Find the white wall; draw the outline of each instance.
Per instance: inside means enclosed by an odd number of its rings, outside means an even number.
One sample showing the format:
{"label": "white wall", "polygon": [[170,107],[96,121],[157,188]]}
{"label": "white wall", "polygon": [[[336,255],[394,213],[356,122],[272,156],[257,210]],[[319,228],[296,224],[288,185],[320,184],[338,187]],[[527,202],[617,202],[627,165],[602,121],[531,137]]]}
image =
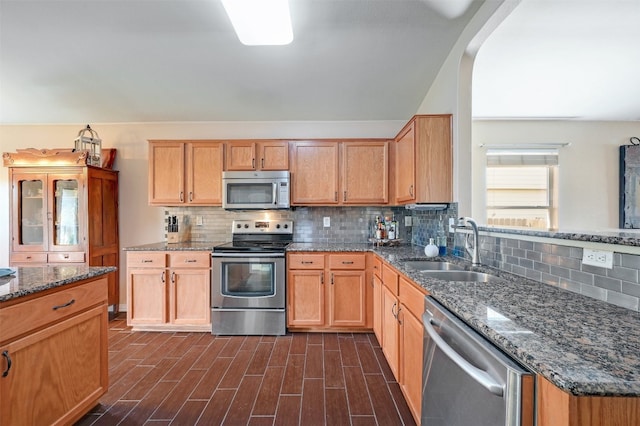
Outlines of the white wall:
{"label": "white wall", "polygon": [[[410,117],[403,121],[354,122],[244,122],[113,124],[91,124],[92,128],[99,133],[104,148],[117,148],[117,154],[114,169],[119,170],[120,247],[124,247],[163,241],[163,207],[149,207],[147,191],[148,177],[148,139],[190,139],[289,138],[293,139],[308,138],[393,138]],[[13,153],[16,149],[33,148],[72,148],[78,133],[86,124],[71,125],[0,125],[0,151]],[[0,171],[0,266],[9,264],[9,206],[10,186],[8,180],[8,168]],[[124,304],[126,278],[123,267],[120,271],[120,300]]]}
{"label": "white wall", "polygon": [[485,155],[486,149],[478,147],[480,144],[549,143],[571,143],[569,147],[559,148],[559,230],[603,231],[618,228],[619,166],[619,146],[628,144],[631,136],[640,137],[640,122],[539,121],[473,121],[472,154],[473,159],[472,172],[472,215],[482,223],[486,223],[486,213],[484,196],[486,161]]}

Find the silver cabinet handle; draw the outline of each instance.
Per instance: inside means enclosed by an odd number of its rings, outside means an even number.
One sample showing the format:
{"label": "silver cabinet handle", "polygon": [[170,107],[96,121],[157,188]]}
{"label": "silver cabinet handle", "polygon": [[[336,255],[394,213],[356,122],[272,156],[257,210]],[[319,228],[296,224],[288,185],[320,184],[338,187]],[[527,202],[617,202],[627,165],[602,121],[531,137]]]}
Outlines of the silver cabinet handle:
{"label": "silver cabinet handle", "polygon": [[7,366],[6,370],[2,373],[2,377],[7,377],[11,368],[12,364],[12,361],[9,352],[6,350],[2,352],[2,356],[7,359]]}
{"label": "silver cabinet handle", "polygon": [[[468,375],[493,394],[500,397],[504,396],[505,385],[498,382],[490,375],[487,372],[476,367],[470,363],[450,346],[445,341],[437,332],[433,326],[435,323],[433,318],[430,318],[429,321],[424,321],[425,329],[433,341],[443,352],[446,356],[454,362]],[[463,345],[464,342],[457,342]]]}
{"label": "silver cabinet handle", "polygon": [[342,261],[342,264],[346,265],[350,265],[355,263],[352,261]]}

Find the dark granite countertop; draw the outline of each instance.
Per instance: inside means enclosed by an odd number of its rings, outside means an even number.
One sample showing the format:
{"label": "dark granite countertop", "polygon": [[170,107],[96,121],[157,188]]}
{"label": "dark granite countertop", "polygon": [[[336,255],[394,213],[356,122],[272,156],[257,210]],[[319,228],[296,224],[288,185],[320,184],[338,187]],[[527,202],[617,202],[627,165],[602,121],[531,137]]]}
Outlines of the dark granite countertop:
{"label": "dark granite countertop", "polygon": [[64,265],[63,266],[21,267],[11,268],[16,270],[16,274],[2,277],[0,279],[0,303],[13,299],[86,279],[97,277],[118,270],[114,267]]}
{"label": "dark granite countertop", "polygon": [[485,226],[479,226],[478,229],[483,232],[507,234],[558,239],[565,240],[590,242],[626,246],[640,247],[640,230],[634,230],[630,229],[626,230],[591,231],[569,230],[559,230],[553,231],[535,230],[512,228],[504,228]]}
{"label": "dark granite countertop", "polygon": [[219,241],[217,242],[188,242],[174,243],[160,242],[122,248],[125,251],[212,251],[214,246],[219,245],[224,243],[224,241]]}
{"label": "dark granite countertop", "polygon": [[490,273],[502,279],[489,283],[461,282],[447,282],[425,277],[421,274],[404,266],[406,260],[426,259],[422,247],[408,246],[374,248],[371,244],[303,244],[291,244],[288,251],[373,251],[428,291],[437,300],[508,354],[534,372],[544,377],[560,388],[574,395],[640,396],[640,313],[632,311],[545,284],[486,267],[471,267],[469,262],[450,256],[437,259],[458,263],[467,269]]}

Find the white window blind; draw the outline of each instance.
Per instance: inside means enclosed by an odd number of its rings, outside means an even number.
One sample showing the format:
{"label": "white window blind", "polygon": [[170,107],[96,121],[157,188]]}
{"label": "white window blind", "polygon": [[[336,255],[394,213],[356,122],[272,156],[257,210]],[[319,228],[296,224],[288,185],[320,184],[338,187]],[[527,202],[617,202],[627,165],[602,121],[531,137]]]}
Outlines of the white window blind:
{"label": "white window blind", "polygon": [[554,228],[555,208],[554,182],[555,172],[558,163],[558,149],[488,149],[487,154],[486,183],[487,217],[488,224],[503,227],[521,227],[545,229]]}

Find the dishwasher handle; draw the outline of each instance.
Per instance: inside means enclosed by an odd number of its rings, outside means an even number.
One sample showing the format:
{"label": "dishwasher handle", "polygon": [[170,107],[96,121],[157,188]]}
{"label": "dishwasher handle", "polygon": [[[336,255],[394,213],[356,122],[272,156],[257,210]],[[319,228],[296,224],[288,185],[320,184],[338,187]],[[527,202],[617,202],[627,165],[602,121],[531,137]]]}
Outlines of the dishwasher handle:
{"label": "dishwasher handle", "polygon": [[474,366],[470,363],[450,346],[445,341],[437,332],[434,327],[436,324],[433,318],[429,318],[429,320],[424,322],[425,328],[430,337],[434,342],[444,353],[448,357],[454,362],[468,375],[493,394],[500,397],[504,396],[505,385],[498,382],[486,372]]}

